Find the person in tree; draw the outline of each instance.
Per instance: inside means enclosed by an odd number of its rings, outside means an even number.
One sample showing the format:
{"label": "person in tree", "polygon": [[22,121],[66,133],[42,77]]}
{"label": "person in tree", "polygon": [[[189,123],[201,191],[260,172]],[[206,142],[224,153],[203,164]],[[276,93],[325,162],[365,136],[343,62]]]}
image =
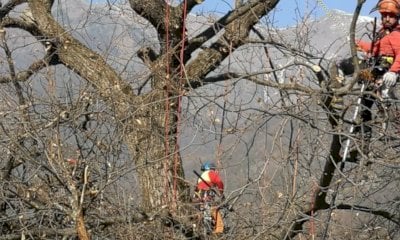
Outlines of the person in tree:
{"label": "person in tree", "polygon": [[[399,24],[400,10],[400,0],[379,0],[377,4],[370,12],[378,10],[381,16],[381,26],[377,33],[374,33],[375,39],[372,40],[372,43],[361,40],[356,40],[357,50],[364,53],[367,58],[366,62],[372,63],[374,69],[380,69],[372,73],[380,75],[380,82],[375,82],[368,86],[375,85],[367,89],[373,91],[378,85],[379,89],[377,95],[383,100],[393,98],[393,90],[398,80],[400,71],[400,28]],[[371,136],[371,128],[368,124],[372,119],[371,107],[377,99],[370,95],[363,95],[361,103],[361,126],[356,127],[354,131],[362,133],[364,142],[362,147],[364,154],[368,154],[369,150],[369,144]],[[354,73],[354,68],[352,59],[344,59],[335,66],[337,68],[339,76],[349,75]],[[354,158],[357,154],[354,150],[350,155]],[[361,79],[364,80],[377,80],[375,79]]]}
{"label": "person in tree", "polygon": [[[215,202],[218,196],[222,201],[224,198],[224,184],[221,178],[219,173],[216,169],[215,164],[208,161],[201,165],[202,172],[200,176],[197,181],[197,184],[195,190],[195,201],[199,201],[202,202],[206,201]],[[215,222],[215,227],[213,231],[214,234],[222,234],[224,230],[224,225],[221,213],[218,207],[214,206],[212,208],[212,217]]]}
{"label": "person in tree", "polygon": [[372,47],[371,42],[367,42],[360,40],[357,41],[357,47],[361,50],[372,54],[369,57],[373,58],[377,64],[387,68],[387,72],[383,75],[382,79],[383,81],[381,90],[383,98],[389,98],[391,89],[394,87],[397,81],[400,70],[400,28],[399,24],[400,10],[400,0],[380,0],[377,5],[372,11],[378,10],[381,15],[381,22],[382,26],[378,33]]}

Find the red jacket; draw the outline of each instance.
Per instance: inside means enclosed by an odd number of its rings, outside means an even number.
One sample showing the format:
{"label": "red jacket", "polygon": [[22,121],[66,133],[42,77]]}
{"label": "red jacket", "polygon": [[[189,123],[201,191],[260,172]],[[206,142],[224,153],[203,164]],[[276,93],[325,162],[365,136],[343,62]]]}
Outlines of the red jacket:
{"label": "red jacket", "polygon": [[[224,189],[224,185],[218,172],[214,170],[207,170],[209,171],[205,171],[201,174],[201,178],[198,179],[197,187],[197,190],[209,190],[211,186],[212,188],[216,187],[220,192],[222,194]],[[206,181],[207,183],[203,182]]]}
{"label": "red jacket", "polygon": [[[393,72],[400,73],[400,24],[390,32],[385,33],[383,28],[377,33],[383,35],[383,36],[375,42],[372,54],[373,57],[377,57],[384,56],[393,57],[394,59],[393,63],[390,68],[389,71]],[[371,43],[366,42],[361,40],[357,41],[357,46],[366,52],[370,52],[371,47]]]}

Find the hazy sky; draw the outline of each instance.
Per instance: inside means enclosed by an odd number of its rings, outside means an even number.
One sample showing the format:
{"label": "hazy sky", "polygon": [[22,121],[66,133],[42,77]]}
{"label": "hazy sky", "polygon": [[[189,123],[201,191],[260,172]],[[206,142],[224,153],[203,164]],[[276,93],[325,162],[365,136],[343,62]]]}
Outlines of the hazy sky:
{"label": "hazy sky", "polygon": [[[303,15],[312,11],[315,13],[310,16],[314,18],[328,14],[333,9],[338,9],[350,13],[354,12],[356,6],[357,0],[281,0],[276,9],[274,19],[275,25],[283,27],[293,25],[299,17],[300,14]],[[214,12],[223,14],[232,9],[235,0],[204,0],[204,2],[196,7],[193,11]],[[361,14],[365,16],[376,16],[376,13],[370,15],[369,13],[378,0],[367,0],[363,6]],[[85,0],[88,2],[99,3],[108,1],[106,0]],[[183,0],[169,0],[169,2],[180,2]],[[107,0],[112,3],[120,0]]]}

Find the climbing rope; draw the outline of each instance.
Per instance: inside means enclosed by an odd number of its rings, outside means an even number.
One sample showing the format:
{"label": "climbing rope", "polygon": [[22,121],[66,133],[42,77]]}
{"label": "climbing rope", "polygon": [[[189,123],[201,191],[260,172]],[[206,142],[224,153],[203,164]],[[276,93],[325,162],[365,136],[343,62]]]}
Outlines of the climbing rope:
{"label": "climbing rope", "polygon": [[181,45],[180,54],[180,74],[179,87],[178,85],[179,91],[178,99],[177,114],[176,139],[174,154],[174,165],[173,194],[173,199],[175,203],[177,200],[177,186],[178,174],[178,170],[180,159],[179,149],[180,129],[181,122],[182,102],[183,93],[182,88],[185,82],[185,63],[184,59],[185,53],[186,31],[187,6],[187,0],[184,0],[182,7],[183,7],[182,12],[183,12],[182,21]]}
{"label": "climbing rope", "polygon": [[[165,188],[164,197],[164,204],[168,204],[169,188],[169,178],[168,180],[169,172],[169,157],[170,153],[169,148],[170,143],[169,140],[169,131],[170,133],[169,124],[170,120],[169,119],[170,103],[168,97],[166,97],[165,104],[165,117],[164,122],[165,126],[165,130],[164,134],[165,138],[165,160],[163,165],[164,169],[165,176],[164,183]],[[168,96],[169,88],[171,84],[169,83],[170,79],[170,63],[169,58],[170,52],[169,54],[170,49],[169,28],[170,8],[170,4],[169,0],[166,0],[165,18],[166,38],[166,56],[165,60],[166,72],[166,96]]]}

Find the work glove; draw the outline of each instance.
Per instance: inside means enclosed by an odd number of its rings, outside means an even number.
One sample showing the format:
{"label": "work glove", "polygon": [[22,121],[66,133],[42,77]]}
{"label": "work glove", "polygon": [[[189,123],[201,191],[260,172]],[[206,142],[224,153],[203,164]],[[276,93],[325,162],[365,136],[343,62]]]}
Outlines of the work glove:
{"label": "work glove", "polygon": [[383,76],[383,85],[388,88],[392,87],[396,84],[398,76],[398,74],[394,72],[386,72]]}

